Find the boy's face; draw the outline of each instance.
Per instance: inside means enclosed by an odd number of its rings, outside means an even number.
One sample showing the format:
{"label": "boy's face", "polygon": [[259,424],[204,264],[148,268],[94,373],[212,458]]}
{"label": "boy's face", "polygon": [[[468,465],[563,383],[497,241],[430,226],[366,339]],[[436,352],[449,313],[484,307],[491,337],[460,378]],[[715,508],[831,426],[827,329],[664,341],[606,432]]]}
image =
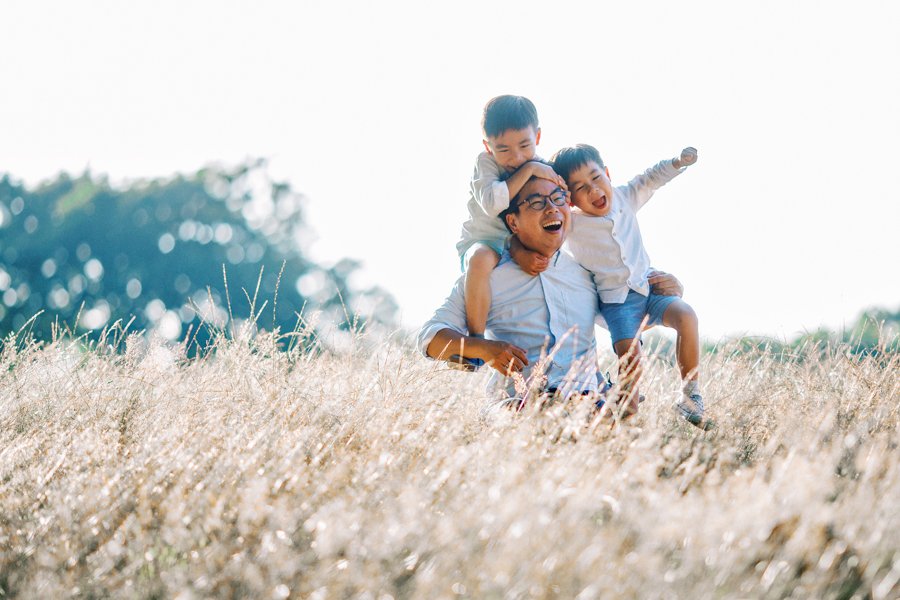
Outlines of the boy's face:
{"label": "boy's face", "polygon": [[594,160],[589,162],[575,170],[570,174],[566,182],[571,194],[572,204],[587,214],[595,216],[606,216],[612,208],[613,192],[607,168],[601,168]]}
{"label": "boy's face", "polygon": [[509,171],[514,171],[527,162],[535,158],[536,147],[540,140],[540,128],[535,129],[530,126],[524,129],[516,130],[508,130],[497,136],[491,136],[483,142],[486,149],[495,159],[500,166]]}

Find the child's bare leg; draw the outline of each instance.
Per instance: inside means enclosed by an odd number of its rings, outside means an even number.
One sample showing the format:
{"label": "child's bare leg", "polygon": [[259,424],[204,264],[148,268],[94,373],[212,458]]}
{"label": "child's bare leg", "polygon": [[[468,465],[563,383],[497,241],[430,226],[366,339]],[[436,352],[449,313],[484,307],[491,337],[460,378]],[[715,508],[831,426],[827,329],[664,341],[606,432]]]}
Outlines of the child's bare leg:
{"label": "child's bare leg", "polygon": [[614,349],[620,360],[619,375],[621,386],[624,392],[624,397],[620,404],[624,406],[624,413],[626,417],[638,413],[639,395],[638,385],[642,372],[641,357],[639,343],[634,337],[618,341],[614,345]]}
{"label": "child's bare leg", "polygon": [[688,304],[681,300],[676,300],[669,305],[663,315],[663,325],[673,328],[677,331],[676,356],[682,379],[687,382],[698,380],[698,373],[700,346],[699,341],[699,325],[697,315]]}
{"label": "child's bare leg", "polygon": [[499,262],[500,257],[494,250],[487,246],[479,244],[470,258],[466,273],[465,286],[465,297],[467,328],[470,335],[483,335],[485,329],[491,301],[490,274]]}
{"label": "child's bare leg", "polygon": [[714,427],[714,422],[704,417],[704,407],[699,385],[698,369],[699,361],[699,328],[697,315],[690,306],[681,300],[677,300],[668,306],[663,316],[663,324],[677,330],[676,356],[684,384],[682,392],[684,397],[676,405],[684,418],[692,424],[704,430],[708,430]]}

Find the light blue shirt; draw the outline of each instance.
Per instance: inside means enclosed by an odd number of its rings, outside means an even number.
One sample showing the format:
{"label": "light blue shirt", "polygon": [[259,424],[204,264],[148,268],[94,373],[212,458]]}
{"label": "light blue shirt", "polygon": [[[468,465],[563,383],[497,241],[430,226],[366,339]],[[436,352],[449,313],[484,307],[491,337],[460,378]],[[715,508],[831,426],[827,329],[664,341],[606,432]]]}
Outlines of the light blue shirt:
{"label": "light blue shirt", "polygon": [[[512,343],[526,351],[529,363],[522,374],[528,383],[559,389],[562,394],[598,390],[598,371],[594,325],[598,312],[598,296],[590,273],[565,253],[557,252],[546,271],[533,277],[521,270],[506,252],[490,277],[492,300],[486,327],[486,338]],[[420,331],[417,340],[418,349],[424,354],[435,335],[444,328],[466,334],[464,276],[459,279],[450,295]],[[507,378],[494,370],[490,385],[497,390],[505,388],[509,396],[522,396],[522,389],[517,389],[515,377]]]}

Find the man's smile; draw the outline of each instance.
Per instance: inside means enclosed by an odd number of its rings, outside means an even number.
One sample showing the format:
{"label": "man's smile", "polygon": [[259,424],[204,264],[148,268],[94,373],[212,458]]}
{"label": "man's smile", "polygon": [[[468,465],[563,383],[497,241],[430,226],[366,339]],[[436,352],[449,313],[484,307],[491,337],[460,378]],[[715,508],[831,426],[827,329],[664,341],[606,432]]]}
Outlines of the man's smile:
{"label": "man's smile", "polygon": [[562,220],[555,219],[542,224],[542,228],[546,231],[555,232],[560,230],[562,226]]}

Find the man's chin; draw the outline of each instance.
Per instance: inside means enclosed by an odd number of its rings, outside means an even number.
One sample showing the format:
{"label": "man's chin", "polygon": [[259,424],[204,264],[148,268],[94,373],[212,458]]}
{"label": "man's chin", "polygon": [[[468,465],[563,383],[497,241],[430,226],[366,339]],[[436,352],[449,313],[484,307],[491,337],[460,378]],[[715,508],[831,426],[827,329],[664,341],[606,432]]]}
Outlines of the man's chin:
{"label": "man's chin", "polygon": [[531,239],[525,240],[520,240],[525,247],[529,249],[549,256],[556,252],[561,246],[565,237],[564,232],[564,228],[553,232],[549,231],[545,231]]}

